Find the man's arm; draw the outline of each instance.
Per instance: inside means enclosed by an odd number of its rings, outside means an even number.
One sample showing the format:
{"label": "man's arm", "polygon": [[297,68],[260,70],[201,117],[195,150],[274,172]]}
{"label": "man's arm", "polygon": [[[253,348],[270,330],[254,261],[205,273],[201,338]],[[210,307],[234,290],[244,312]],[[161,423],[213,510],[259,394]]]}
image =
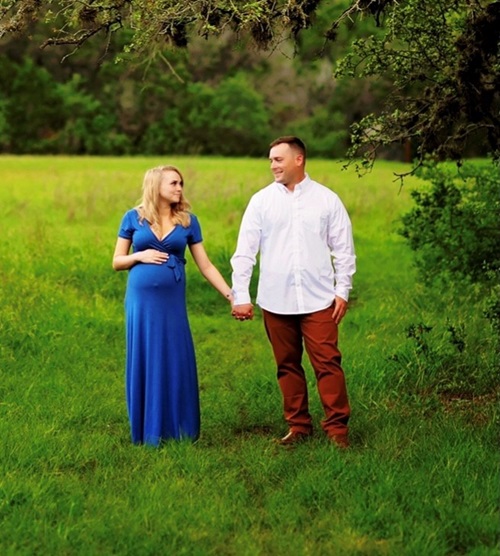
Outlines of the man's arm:
{"label": "man's arm", "polygon": [[338,325],[346,313],[349,293],[352,288],[352,282],[353,276],[356,270],[356,257],[355,255],[351,221],[345,208],[339,198],[337,201],[330,223],[328,241],[329,247],[333,258],[335,293],[335,304],[332,318]]}
{"label": "man's arm", "polygon": [[252,198],[243,216],[238,237],[236,250],[231,259],[232,273],[232,289],[234,298],[232,315],[239,320],[244,320],[253,318],[253,307],[250,296],[249,288],[252,275],[260,245],[261,234],[260,213],[254,198]]}

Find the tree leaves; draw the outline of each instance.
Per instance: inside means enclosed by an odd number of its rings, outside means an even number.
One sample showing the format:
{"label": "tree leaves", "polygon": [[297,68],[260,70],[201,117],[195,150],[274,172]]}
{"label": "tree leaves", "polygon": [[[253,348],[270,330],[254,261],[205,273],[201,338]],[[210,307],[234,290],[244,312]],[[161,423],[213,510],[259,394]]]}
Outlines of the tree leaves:
{"label": "tree leaves", "polygon": [[[337,79],[348,77],[382,80],[393,84],[384,106],[376,113],[360,119],[352,129],[352,145],[348,154],[352,158],[364,156],[364,166],[369,167],[382,147],[393,144],[411,142],[418,166],[427,154],[459,160],[472,142],[483,143],[495,159],[500,158],[500,2],[483,0],[356,0],[338,3],[338,11],[325,35],[325,40],[336,40],[340,25],[360,25],[370,17],[380,29],[360,39],[353,37],[350,53],[337,65]],[[285,40],[298,41],[302,31],[314,25],[314,17],[321,7],[320,0],[88,0],[84,2],[69,0],[5,0],[0,3],[0,38],[10,33],[25,32],[31,21],[43,18],[52,24],[53,34],[43,45],[74,45],[76,49],[99,36],[109,43],[111,33],[124,34],[124,50],[129,58],[148,58],[168,44],[178,48],[184,48],[194,36],[218,36],[229,30],[238,38],[250,38],[258,50],[274,48]]]}
{"label": "tree leaves", "polygon": [[411,140],[418,166],[429,153],[440,159],[460,160],[471,141],[482,142],[495,159],[500,157],[500,68],[499,64],[500,2],[493,2],[483,7],[484,2],[406,0],[406,2],[395,2],[385,10],[384,34],[356,41],[348,55],[338,67],[336,76],[384,77],[393,82],[393,89],[379,115],[364,118],[353,127],[351,158],[362,153],[366,167],[370,166],[381,146]]}

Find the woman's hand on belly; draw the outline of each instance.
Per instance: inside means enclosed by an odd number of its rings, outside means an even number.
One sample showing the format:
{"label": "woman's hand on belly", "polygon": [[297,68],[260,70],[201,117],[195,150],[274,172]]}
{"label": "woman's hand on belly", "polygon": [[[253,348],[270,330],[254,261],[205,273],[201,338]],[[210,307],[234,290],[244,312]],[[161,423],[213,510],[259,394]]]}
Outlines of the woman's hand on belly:
{"label": "woman's hand on belly", "polygon": [[167,261],[169,257],[168,253],[167,253],[153,249],[146,249],[148,250],[141,251],[137,253],[139,259],[141,263],[157,264],[161,265]]}

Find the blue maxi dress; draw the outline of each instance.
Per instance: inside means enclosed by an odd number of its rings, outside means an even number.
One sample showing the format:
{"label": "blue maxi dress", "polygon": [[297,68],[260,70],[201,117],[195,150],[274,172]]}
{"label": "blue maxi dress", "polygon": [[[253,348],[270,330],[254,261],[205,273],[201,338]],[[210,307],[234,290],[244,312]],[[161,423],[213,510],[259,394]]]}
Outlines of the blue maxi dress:
{"label": "blue maxi dress", "polygon": [[202,242],[201,228],[195,215],[191,215],[190,225],[185,228],[178,225],[162,240],[158,239],[145,219],[141,223],[136,208],[125,213],[121,223],[118,236],[132,241],[133,252],[152,248],[169,254],[169,260],[161,265],[137,263],[129,270],[125,300],[126,336],[126,398],[132,441],[137,444],[145,443],[156,446],[166,439],[198,439],[200,430],[200,413],[197,371],[193,341],[187,315],[186,300],[185,250],[187,245]]}

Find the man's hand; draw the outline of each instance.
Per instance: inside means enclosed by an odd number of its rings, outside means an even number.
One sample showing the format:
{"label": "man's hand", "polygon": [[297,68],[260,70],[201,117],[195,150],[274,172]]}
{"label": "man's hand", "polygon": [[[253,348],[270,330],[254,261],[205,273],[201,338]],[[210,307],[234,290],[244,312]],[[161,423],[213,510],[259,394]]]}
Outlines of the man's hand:
{"label": "man's hand", "polygon": [[347,301],[340,297],[336,296],[334,303],[334,309],[332,314],[332,318],[337,325],[341,322],[347,311],[348,304]]}
{"label": "man's hand", "polygon": [[253,306],[250,302],[249,304],[233,305],[232,310],[232,316],[237,320],[243,321],[244,320],[252,320],[254,315],[253,314]]}

